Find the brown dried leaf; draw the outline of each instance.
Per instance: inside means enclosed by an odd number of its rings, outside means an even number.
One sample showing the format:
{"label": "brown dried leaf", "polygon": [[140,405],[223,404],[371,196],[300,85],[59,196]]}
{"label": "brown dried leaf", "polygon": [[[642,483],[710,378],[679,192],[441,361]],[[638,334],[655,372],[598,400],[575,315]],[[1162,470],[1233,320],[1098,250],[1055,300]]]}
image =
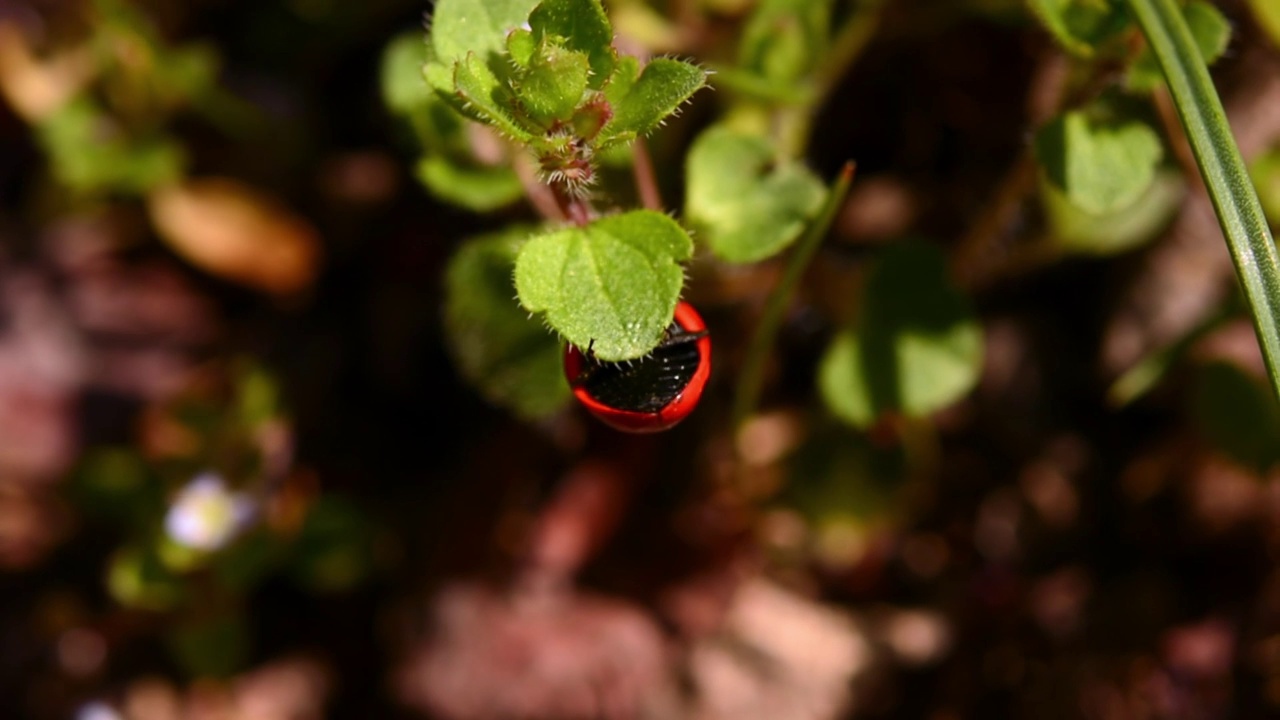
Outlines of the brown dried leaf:
{"label": "brown dried leaf", "polygon": [[190,180],[154,191],[147,199],[151,218],[159,233],[179,255],[211,274],[274,294],[290,294],[304,289],[314,280],[320,260],[320,241],[317,230],[305,219],[295,214],[254,188],[223,177]]}

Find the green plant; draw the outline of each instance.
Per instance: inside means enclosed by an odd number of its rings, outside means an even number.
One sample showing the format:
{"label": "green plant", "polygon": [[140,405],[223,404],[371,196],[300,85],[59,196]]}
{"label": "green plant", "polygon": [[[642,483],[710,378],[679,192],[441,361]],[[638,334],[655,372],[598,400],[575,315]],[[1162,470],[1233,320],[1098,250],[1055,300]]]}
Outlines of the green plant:
{"label": "green plant", "polygon": [[[664,56],[645,62],[615,49],[610,18],[598,0],[495,2],[444,0],[437,5],[427,42],[411,34],[395,39],[384,56],[383,80],[388,107],[404,119],[422,152],[417,175],[435,196],[475,210],[493,210],[527,198],[543,217],[543,225],[516,227],[465,242],[448,271],[447,326],[458,367],[487,397],[529,419],[555,412],[570,395],[557,367],[561,340],[590,350],[603,360],[624,361],[643,356],[656,345],[685,286],[684,265],[691,261],[717,268],[775,262],[787,253],[783,272],[740,356],[730,417],[735,428],[749,420],[764,392],[777,336],[813,258],[848,191],[851,172],[828,188],[801,161],[813,118],[846,67],[855,61],[879,22],[882,2],[760,2],[743,17],[731,50],[690,40],[683,45],[716,71]],[[1031,0],[1028,8],[1065,54],[1066,68],[1006,196],[986,211],[998,222],[1008,203],[1038,196],[1045,220],[1043,236],[1027,246],[1035,263],[1072,254],[1111,256],[1146,244],[1166,226],[1187,190],[1161,100],[1164,75],[1174,78],[1173,105],[1183,113],[1240,269],[1270,364],[1276,327],[1268,308],[1277,301],[1270,240],[1239,166],[1218,161],[1233,147],[1221,121],[1185,112],[1213,94],[1199,58],[1212,62],[1227,49],[1231,25],[1207,2],[1156,2],[1157,16],[1141,0]],[[964,257],[981,256],[989,225],[981,216],[950,262],[940,245],[916,239],[877,251],[843,307],[829,308],[836,329],[815,371],[817,390],[832,416],[864,429],[895,416],[924,418],[964,397],[977,382],[983,356],[982,331],[965,290],[975,285]],[[715,120],[662,143],[657,163],[643,141],[708,82],[720,89]],[[1178,353],[1165,352],[1117,391],[1116,399],[1130,399],[1156,383]],[[680,221],[661,212],[658,180],[672,177],[671,165],[684,167]],[[1199,65],[1191,100],[1178,80]],[[1182,25],[1172,46],[1166,40],[1173,25]],[[629,38],[653,38],[639,27]]]}

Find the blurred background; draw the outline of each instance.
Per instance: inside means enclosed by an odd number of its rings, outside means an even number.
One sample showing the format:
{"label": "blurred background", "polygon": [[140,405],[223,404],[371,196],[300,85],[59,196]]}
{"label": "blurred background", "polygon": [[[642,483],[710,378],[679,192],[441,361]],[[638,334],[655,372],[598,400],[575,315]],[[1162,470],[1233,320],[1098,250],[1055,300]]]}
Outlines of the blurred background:
{"label": "blurred background", "polygon": [[[427,6],[415,0],[0,0],[0,718],[295,720],[318,718],[823,720],[829,718],[1255,718],[1280,713],[1280,421],[1216,221],[1177,138],[1168,141],[1167,181],[1135,211],[1084,224],[1042,188],[1028,153],[1030,133],[1059,109],[1080,72],[1016,0],[910,0],[837,4],[841,17],[874,11],[865,40],[814,116],[806,155],[824,179],[855,158],[860,174],[786,319],[759,411],[735,434],[727,418],[743,351],[782,265],[727,266],[700,254],[686,289],[716,338],[715,372],[700,409],[662,436],[620,436],[568,404],[531,422],[490,403],[463,378],[443,315],[446,263],[467,238],[538,217],[518,198],[482,215],[433,198],[418,180],[416,135],[384,100],[392,41],[421,35]],[[815,368],[879,249],[908,236],[942,250],[981,322],[982,368],[972,393],[938,413],[850,427],[819,402]],[[1280,26],[1268,1],[1222,0],[1234,36],[1214,75],[1273,220],[1280,219]],[[622,45],[713,61],[754,5],[748,2],[609,2]],[[682,152],[727,100],[706,91],[651,143],[665,201],[680,208]]]}

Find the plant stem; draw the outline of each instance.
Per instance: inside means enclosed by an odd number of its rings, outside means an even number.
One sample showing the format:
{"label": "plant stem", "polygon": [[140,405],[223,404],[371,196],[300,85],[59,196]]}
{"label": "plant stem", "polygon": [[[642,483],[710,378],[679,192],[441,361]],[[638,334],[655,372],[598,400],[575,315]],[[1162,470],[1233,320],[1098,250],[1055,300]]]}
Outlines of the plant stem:
{"label": "plant stem", "polygon": [[1265,217],[1231,133],[1223,107],[1190,30],[1174,0],[1128,0],[1162,69],[1227,242],[1251,311],[1274,392],[1280,399],[1280,260]]}
{"label": "plant stem", "polygon": [[634,141],[632,146],[633,156],[633,169],[637,192],[645,209],[662,211],[662,202],[651,157],[648,150],[647,144],[643,138],[639,138]]}
{"label": "plant stem", "polygon": [[736,391],[732,419],[736,431],[755,408],[763,385],[765,366],[793,292],[801,277],[842,205],[854,176],[856,164],[850,161],[844,167],[829,193],[825,203],[790,256],[781,281],[770,296],[748,350]]}

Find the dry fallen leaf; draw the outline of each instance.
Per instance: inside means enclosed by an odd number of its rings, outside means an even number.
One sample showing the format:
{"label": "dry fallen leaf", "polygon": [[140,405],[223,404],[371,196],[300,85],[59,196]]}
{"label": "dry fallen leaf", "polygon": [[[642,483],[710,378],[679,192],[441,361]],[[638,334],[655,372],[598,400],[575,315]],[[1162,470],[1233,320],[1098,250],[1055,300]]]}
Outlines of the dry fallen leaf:
{"label": "dry fallen leaf", "polygon": [[304,289],[314,280],[320,260],[320,241],[317,231],[310,223],[256,189],[233,180],[221,178],[191,179],[153,191],[148,200],[149,211],[157,231],[179,255],[210,274],[275,294],[289,294]]}
{"label": "dry fallen leaf", "polygon": [[13,22],[0,22],[0,93],[19,116],[30,122],[37,122],[54,112],[83,87],[93,72],[93,57],[81,47],[46,59],[38,58],[20,28]]}

